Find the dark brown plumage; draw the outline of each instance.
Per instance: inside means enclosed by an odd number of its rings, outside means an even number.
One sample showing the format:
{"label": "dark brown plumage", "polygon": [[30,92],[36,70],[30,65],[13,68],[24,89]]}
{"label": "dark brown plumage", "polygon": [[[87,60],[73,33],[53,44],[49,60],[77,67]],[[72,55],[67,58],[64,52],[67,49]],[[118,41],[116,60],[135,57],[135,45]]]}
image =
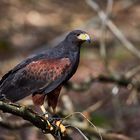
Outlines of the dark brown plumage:
{"label": "dark brown plumage", "polygon": [[89,41],[89,37],[86,32],[80,30],[76,30],[71,32],[70,32],[66,37],[60,44],[53,48],[51,48],[42,53],[33,56],[28,58],[19,64],[2,77],[1,81],[0,82],[0,99],[5,98],[13,102],[15,102],[31,94],[33,98],[33,102],[37,105],[42,105],[44,102],[45,97],[47,96],[48,104],[50,106],[54,109],[56,107],[61,88],[64,84],[64,83],[70,79],[75,72],[77,68],[79,63],[80,51],[81,44],[86,41]]}

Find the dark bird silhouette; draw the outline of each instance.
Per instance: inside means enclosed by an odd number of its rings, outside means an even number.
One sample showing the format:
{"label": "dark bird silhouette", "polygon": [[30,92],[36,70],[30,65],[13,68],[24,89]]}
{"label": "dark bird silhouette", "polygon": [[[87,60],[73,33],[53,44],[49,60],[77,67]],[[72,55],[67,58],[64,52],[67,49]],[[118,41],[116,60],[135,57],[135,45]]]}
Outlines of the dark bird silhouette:
{"label": "dark bird silhouette", "polygon": [[26,59],[16,66],[6,74],[3,76],[0,82],[0,99],[4,98],[10,100],[11,102],[15,102],[27,96],[32,95],[32,98],[35,105],[43,105],[45,98],[46,97],[47,97],[47,101],[49,106],[53,108],[53,111],[56,107],[61,88],[73,75],[76,71],[79,63],[80,52],[81,44],[86,41],[90,41],[90,37],[89,36],[86,32],[79,30],[75,30],[71,32],[70,32],[62,42],[56,46],[57,47],[47,49],[45,52],[32,56]]}

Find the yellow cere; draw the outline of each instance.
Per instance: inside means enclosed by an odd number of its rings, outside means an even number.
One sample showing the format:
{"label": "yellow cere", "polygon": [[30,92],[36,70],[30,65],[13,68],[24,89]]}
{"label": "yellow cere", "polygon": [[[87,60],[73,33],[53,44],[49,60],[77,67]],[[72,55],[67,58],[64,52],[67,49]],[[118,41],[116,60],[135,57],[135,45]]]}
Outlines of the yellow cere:
{"label": "yellow cere", "polygon": [[78,37],[78,39],[85,40],[90,40],[90,38],[88,34],[80,34]]}

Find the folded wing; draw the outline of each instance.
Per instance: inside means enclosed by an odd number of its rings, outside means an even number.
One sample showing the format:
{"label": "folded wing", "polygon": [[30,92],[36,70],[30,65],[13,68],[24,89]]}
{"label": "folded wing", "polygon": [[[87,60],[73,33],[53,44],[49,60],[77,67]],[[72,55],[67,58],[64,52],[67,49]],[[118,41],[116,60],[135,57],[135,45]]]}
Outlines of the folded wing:
{"label": "folded wing", "polygon": [[18,69],[14,72],[9,73],[8,75],[4,77],[3,83],[1,83],[0,92],[1,95],[2,93],[5,97],[6,98],[14,102],[15,101],[17,101],[31,94],[37,93],[41,93],[46,94],[52,91],[60,85],[68,78],[70,72],[71,66],[71,62],[69,58],[61,58],[59,59],[44,59],[33,61]]}

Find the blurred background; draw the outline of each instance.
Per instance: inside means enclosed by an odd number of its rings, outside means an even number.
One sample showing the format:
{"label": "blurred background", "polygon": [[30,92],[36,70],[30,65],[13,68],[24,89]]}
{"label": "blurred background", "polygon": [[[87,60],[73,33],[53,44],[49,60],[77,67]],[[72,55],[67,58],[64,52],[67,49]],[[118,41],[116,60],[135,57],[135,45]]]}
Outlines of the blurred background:
{"label": "blurred background", "polygon": [[[74,112],[81,112],[96,126],[105,140],[140,140],[140,64],[140,1],[138,0],[66,0],[37,0],[1,0],[0,3],[0,78],[7,72],[22,60],[31,54],[39,52],[54,46],[64,39],[65,35],[70,31],[77,29],[82,29],[89,33],[92,39],[92,43],[86,47],[82,46],[81,55],[80,65],[76,73],[68,84],[62,90],[57,112],[62,118]],[[45,135],[34,127],[21,126],[19,129],[11,130],[7,127],[0,126],[0,140],[53,140],[54,138],[50,135]],[[74,115],[66,120],[66,123],[74,126],[80,129],[86,137],[92,140],[99,140],[100,138],[97,130],[90,125],[84,118],[79,115]],[[20,124],[22,119],[9,114],[2,114],[4,119],[0,121],[4,121],[8,120]],[[72,129],[69,133],[70,137],[74,140],[84,140],[83,136],[76,130]],[[32,106],[32,102],[29,97],[19,103]]]}

